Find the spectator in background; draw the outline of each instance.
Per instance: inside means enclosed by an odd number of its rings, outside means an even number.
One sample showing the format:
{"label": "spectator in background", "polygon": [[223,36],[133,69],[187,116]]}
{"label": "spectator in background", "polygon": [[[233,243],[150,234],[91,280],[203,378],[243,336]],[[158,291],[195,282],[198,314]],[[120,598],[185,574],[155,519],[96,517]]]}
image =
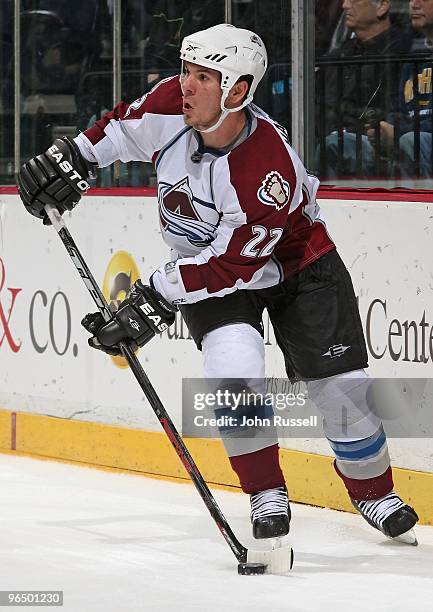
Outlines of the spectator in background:
{"label": "spectator in background", "polygon": [[74,32],[80,32],[84,35],[88,35],[95,31],[95,22],[97,18],[97,8],[98,0],[75,0],[73,3],[68,0],[39,0],[34,8],[40,11],[50,11],[57,14],[67,28]]}
{"label": "spectator in background", "polygon": [[341,23],[342,11],[341,0],[315,0],[315,50],[316,58],[322,56],[330,51],[334,38],[338,35],[341,28],[340,23]]}
{"label": "spectator in background", "polygon": [[[394,147],[396,129],[399,142],[400,156],[400,173],[403,178],[420,177],[425,178],[432,177],[432,59],[425,60],[407,63],[403,66],[400,83],[398,106],[395,113],[390,114],[387,121],[380,121],[380,135],[382,148],[390,150]],[[433,55],[433,0],[409,0],[409,12],[412,26],[416,33],[411,50],[416,61],[416,53]],[[368,134],[370,140],[374,145],[375,137],[375,130],[369,129]]]}
{"label": "spectator in background", "polygon": [[36,3],[24,2],[21,14],[21,60],[22,92],[25,97],[37,94],[53,95],[64,94],[75,95],[79,81],[90,55],[99,53],[98,37],[94,35],[98,16],[98,4],[96,0],[80,0],[72,5],[64,0],[41,0]]}
{"label": "spectator in background", "polygon": [[[364,177],[374,174],[375,152],[365,132],[365,125],[386,116],[398,94],[398,83],[392,80],[392,72],[379,61],[370,61],[374,56],[377,60],[383,56],[400,54],[408,51],[410,44],[409,37],[400,29],[392,25],[390,16],[391,0],[343,0],[342,7],[345,13],[346,26],[351,30],[351,35],[342,45],[326,56],[330,61],[348,58],[347,62],[322,66],[323,78],[318,81],[325,86],[324,111],[322,102],[317,106],[323,112],[317,124],[321,127],[323,136],[318,152],[320,158],[317,162],[322,175],[332,178],[342,175],[354,176],[360,171]],[[361,64],[351,63],[351,58],[366,58]]]}
{"label": "spectator in background", "polygon": [[181,41],[184,36],[203,28],[209,27],[223,20],[224,16],[224,4],[213,0],[179,0],[175,2],[168,0],[158,0],[152,7],[152,17],[148,41],[145,51],[146,62],[149,69],[155,70],[157,79],[161,77],[158,72],[164,71],[168,72],[162,76],[178,73],[178,58]]}

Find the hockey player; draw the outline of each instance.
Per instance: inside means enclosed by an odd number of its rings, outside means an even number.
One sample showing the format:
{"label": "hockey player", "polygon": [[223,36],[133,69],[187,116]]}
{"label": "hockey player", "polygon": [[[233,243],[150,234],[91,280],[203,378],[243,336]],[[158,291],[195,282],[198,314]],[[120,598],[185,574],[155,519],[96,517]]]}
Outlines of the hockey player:
{"label": "hockey player", "polygon": [[[394,492],[386,439],[380,419],[369,411],[365,395],[367,353],[351,279],[328,234],[316,198],[319,181],[308,173],[288,142],[286,131],[251,101],[268,64],[264,43],[255,33],[223,23],[184,38],[181,49],[182,75],[161,81],[152,91],[129,105],[122,102],[74,140],[58,138],[49,150],[24,164],[19,175],[19,190],[26,209],[33,215],[46,221],[45,203],[55,204],[61,214],[74,208],[88,187],[87,180],[94,166],[105,167],[117,160],[153,162],[157,171],[160,226],[163,239],[171,249],[170,261],[153,272],[149,288],[138,281],[107,325],[99,315],[87,315],[83,324],[93,334],[90,345],[110,353],[117,352],[119,338],[141,345],[173,320],[171,304],[177,304],[203,357],[204,376],[210,379],[264,379],[263,309],[267,308],[290,378],[308,381],[309,394],[324,415],[325,430],[336,456],[335,468],[356,508],[368,522],[391,538],[409,533],[419,517]],[[253,534],[258,539],[285,535],[289,532],[290,512],[284,477],[279,464],[277,439],[274,431],[271,438],[225,440],[231,465],[238,476],[244,492],[250,494]],[[133,317],[144,330],[150,326],[142,310],[143,302],[150,303],[162,322],[161,329],[142,334],[127,323]],[[338,397],[343,393],[350,401],[343,435],[341,431],[342,412]]]}

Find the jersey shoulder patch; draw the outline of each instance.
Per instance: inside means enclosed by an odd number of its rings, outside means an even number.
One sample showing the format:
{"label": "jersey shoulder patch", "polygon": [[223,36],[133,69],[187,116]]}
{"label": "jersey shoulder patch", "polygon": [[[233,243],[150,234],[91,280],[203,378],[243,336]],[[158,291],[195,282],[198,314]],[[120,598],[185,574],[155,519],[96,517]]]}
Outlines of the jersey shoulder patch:
{"label": "jersey shoulder patch", "polygon": [[268,172],[257,192],[258,199],[263,203],[267,205],[274,206],[277,210],[281,210],[290,200],[290,194],[291,192],[289,183],[284,179],[278,171],[274,170]]}

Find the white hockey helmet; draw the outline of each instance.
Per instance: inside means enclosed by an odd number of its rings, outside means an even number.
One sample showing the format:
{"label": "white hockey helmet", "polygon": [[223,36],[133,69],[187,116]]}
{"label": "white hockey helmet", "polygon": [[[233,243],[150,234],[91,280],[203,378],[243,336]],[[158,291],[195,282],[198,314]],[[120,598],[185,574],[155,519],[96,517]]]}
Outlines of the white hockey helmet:
{"label": "white hockey helmet", "polygon": [[[183,40],[180,53],[182,61],[186,61],[219,71],[221,75],[221,86],[222,92],[221,105],[222,115],[217,125],[212,127],[211,131],[217,128],[229,112],[236,112],[251,102],[255,91],[267,68],[267,54],[265,46],[260,37],[251,31],[239,28],[229,24],[220,24],[187,36]],[[227,109],[224,104],[230,90],[240,77],[245,75],[251,75],[252,81],[247,96],[240,106],[233,109]]]}

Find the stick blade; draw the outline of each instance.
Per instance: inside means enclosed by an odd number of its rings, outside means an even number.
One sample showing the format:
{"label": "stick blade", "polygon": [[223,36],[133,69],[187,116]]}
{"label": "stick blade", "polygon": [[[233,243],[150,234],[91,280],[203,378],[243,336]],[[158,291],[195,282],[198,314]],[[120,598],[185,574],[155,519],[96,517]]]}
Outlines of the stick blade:
{"label": "stick blade", "polygon": [[283,547],[277,548],[270,550],[254,550],[248,549],[247,558],[248,563],[261,563],[266,566],[265,573],[270,574],[278,574],[276,575],[286,574],[293,568],[294,553],[291,546],[285,546]]}

